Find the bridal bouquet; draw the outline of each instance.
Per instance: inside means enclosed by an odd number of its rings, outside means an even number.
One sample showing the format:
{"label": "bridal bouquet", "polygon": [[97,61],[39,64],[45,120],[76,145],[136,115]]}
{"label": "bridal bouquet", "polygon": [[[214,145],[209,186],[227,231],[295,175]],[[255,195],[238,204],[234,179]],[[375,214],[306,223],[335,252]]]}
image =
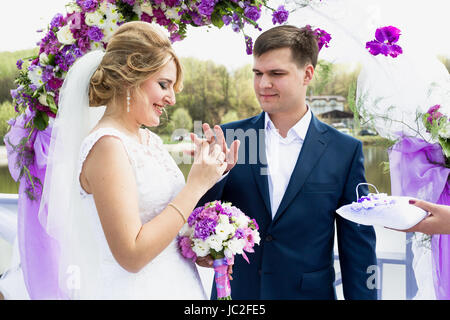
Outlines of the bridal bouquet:
{"label": "bridal bouquet", "polygon": [[227,270],[229,265],[233,264],[235,255],[240,253],[247,262],[250,261],[244,252],[254,252],[253,247],[260,242],[259,229],[258,225],[255,219],[251,219],[236,207],[228,203],[217,201],[212,201],[201,207],[196,208],[189,217],[187,223],[180,232],[178,243],[183,256],[194,261],[199,257],[203,257],[210,255],[214,260],[215,279],[217,291],[217,296],[219,300],[231,300],[231,290]]}

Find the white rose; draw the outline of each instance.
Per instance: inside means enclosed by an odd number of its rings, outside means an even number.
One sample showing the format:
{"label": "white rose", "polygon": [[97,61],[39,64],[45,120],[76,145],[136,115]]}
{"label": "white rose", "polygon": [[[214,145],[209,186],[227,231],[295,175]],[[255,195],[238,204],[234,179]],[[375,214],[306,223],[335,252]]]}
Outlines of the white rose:
{"label": "white rose", "polygon": [[174,8],[170,8],[165,11],[165,13],[166,17],[174,20],[179,20],[179,18],[178,11]]}
{"label": "white rose", "polygon": [[107,23],[110,23],[117,24],[118,20],[121,18],[121,14],[119,14],[116,7],[110,7],[108,6],[105,12],[106,17],[107,19]]}
{"label": "white rose", "polygon": [[91,50],[104,50],[104,47],[102,43],[100,42],[91,41]]}
{"label": "white rose", "polygon": [[44,84],[42,80],[43,69],[38,66],[34,66],[32,70],[28,72],[28,76],[32,83],[33,84],[38,87],[42,86]]}
{"label": "white rose", "polygon": [[74,3],[70,3],[66,5],[66,12],[69,14],[71,14],[75,12],[82,12],[82,10],[79,6]]}
{"label": "white rose", "polygon": [[118,26],[114,24],[108,23],[103,30],[104,38],[102,41],[104,42],[108,42],[117,28],[118,28]]}
{"label": "white rose", "polygon": [[42,94],[38,97],[40,98],[38,99],[41,105],[48,106],[47,100],[47,96],[44,92],[44,94]]}
{"label": "white rose", "polygon": [[57,32],[57,37],[58,41],[62,44],[69,45],[73,44],[75,41],[75,40],[71,31],[69,25],[67,25],[63,27]]}
{"label": "white rose", "polygon": [[203,257],[209,254],[210,248],[207,242],[200,239],[194,239],[194,245],[192,249],[196,254],[197,256],[202,257]]}
{"label": "white rose", "polygon": [[215,229],[216,231],[216,235],[218,238],[219,239],[223,241],[224,240],[228,239],[229,235],[233,232],[234,232],[234,227],[228,223],[227,224],[223,223],[219,223],[216,227]]}
{"label": "white rose", "polygon": [[450,139],[450,121],[448,121],[446,125],[441,128],[438,132],[438,135],[443,138]]}
{"label": "white rose", "polygon": [[227,247],[234,255],[237,254],[241,254],[243,253],[243,249],[246,243],[244,239],[240,239],[234,238],[227,242]]}
{"label": "white rose", "polygon": [[248,225],[249,221],[250,221],[248,217],[244,215],[240,215],[236,217],[235,223],[237,224],[238,228],[244,228],[248,227]]}
{"label": "white rose", "polygon": [[44,52],[42,52],[39,57],[39,59],[40,65],[44,65],[42,66],[48,65],[49,61],[47,54]]}
{"label": "white rose", "polygon": [[102,19],[103,21],[103,25],[104,23],[103,15],[97,11],[93,12],[89,12],[85,14],[85,21],[88,26],[101,26],[102,24]]}
{"label": "white rose", "polygon": [[215,235],[211,235],[206,241],[206,242],[209,246],[211,248],[218,252],[222,250],[223,248],[222,240],[221,240]]}
{"label": "white rose", "polygon": [[143,11],[141,9],[140,5],[136,2],[134,5],[132,10],[139,16],[137,17],[141,17]]}
{"label": "white rose", "polygon": [[220,214],[219,217],[218,223],[223,224],[229,224],[229,217],[226,215],[224,215]]}
{"label": "white rose", "polygon": [[153,16],[153,14],[152,5],[149,3],[143,3],[140,7],[142,12],[143,12],[149,15],[149,16]]}

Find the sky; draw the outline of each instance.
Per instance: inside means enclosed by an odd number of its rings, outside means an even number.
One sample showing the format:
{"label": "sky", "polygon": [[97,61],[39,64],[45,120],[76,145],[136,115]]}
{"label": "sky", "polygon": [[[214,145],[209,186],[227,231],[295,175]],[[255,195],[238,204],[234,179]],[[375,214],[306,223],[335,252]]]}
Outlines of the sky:
{"label": "sky", "polygon": [[[374,39],[374,33],[377,27],[392,25],[403,31],[399,44],[421,51],[450,56],[450,15],[450,0],[348,0],[313,0],[316,4],[313,9],[303,8],[291,13],[288,23],[299,26],[310,25],[327,30],[332,36],[329,48],[324,48],[320,54],[320,58],[336,62],[356,62],[365,52],[364,43]],[[0,4],[0,51],[12,51],[31,48],[45,35],[35,31],[46,27],[56,13],[64,13],[67,0],[24,0],[8,1],[2,0]],[[243,33],[234,33],[229,26],[221,29],[203,27],[199,28],[188,27],[188,38],[174,44],[175,51],[182,57],[194,57],[204,60],[211,60],[232,70],[253,62],[253,57],[246,55]],[[259,22],[264,31],[272,26],[270,10],[265,10]],[[248,25],[244,30],[255,39],[261,32]],[[268,4],[275,8],[286,1],[269,0]],[[303,0],[289,0],[286,5],[293,9],[293,1]]]}

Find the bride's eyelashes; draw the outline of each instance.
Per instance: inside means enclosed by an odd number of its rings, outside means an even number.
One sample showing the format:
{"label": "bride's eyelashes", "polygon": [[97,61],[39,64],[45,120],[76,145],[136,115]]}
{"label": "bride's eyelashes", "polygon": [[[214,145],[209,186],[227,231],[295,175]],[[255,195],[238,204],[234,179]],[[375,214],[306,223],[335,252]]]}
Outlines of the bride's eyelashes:
{"label": "bride's eyelashes", "polygon": [[164,90],[165,90],[169,87],[167,87],[167,83],[163,82],[159,82],[160,87]]}

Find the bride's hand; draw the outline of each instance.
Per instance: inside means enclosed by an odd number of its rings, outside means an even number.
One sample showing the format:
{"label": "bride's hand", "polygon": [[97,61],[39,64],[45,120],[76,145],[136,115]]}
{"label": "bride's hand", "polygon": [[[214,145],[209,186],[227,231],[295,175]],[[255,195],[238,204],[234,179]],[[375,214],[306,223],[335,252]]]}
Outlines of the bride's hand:
{"label": "bride's hand", "polygon": [[187,184],[192,186],[195,189],[200,191],[202,195],[208,191],[221,177],[227,167],[226,157],[218,145],[212,146],[204,139],[200,139],[195,135],[191,135],[195,144],[194,157],[194,161],[187,178]]}
{"label": "bride's hand", "polygon": [[226,156],[226,161],[228,165],[225,171],[226,172],[230,171],[236,164],[238,160],[238,152],[240,144],[240,140],[234,140],[228,149],[224,134],[220,126],[214,126],[214,131],[211,129],[208,123],[203,123],[202,127],[206,137],[206,140],[212,145],[219,145]]}
{"label": "bride's hand", "polygon": [[[204,257],[197,257],[196,262],[199,266],[207,268],[213,268],[213,261],[214,261],[210,254]],[[228,265],[228,275],[230,280],[233,280],[233,278],[231,275],[233,272],[233,265]]]}

